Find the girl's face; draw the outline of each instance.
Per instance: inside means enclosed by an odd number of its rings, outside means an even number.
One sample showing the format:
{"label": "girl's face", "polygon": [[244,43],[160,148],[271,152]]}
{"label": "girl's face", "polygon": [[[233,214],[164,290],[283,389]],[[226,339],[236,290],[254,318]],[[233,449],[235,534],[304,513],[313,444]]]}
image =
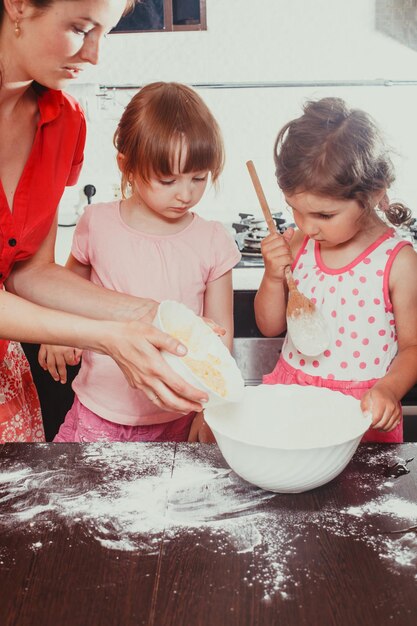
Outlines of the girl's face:
{"label": "girl's face", "polygon": [[307,192],[301,192],[286,196],[286,201],[292,209],[295,223],[304,234],[317,241],[326,247],[332,247],[343,244],[353,239],[363,229],[365,213],[361,205],[355,200],[336,199]]}
{"label": "girl's face", "polygon": [[208,171],[184,173],[177,171],[172,176],[164,177],[152,177],[147,185],[137,180],[134,185],[135,195],[141,206],[141,208],[157,215],[167,221],[176,221],[180,219],[199,202],[203,195],[207,185],[208,177]]}
{"label": "girl's face", "polygon": [[86,64],[97,64],[99,59],[99,46],[102,38],[119,20],[126,5],[126,0],[58,0],[44,10],[37,9],[24,0],[19,6],[23,7],[19,18],[19,24],[21,31],[20,37],[14,39],[15,43],[13,57],[14,76],[10,80],[27,81],[34,80],[47,87],[57,89],[64,87],[68,82],[78,77]]}
{"label": "girl's face", "polygon": [[187,147],[180,141],[175,152],[173,174],[169,176],[151,176],[149,183],[145,183],[139,178],[133,182],[134,194],[140,205],[142,210],[147,210],[151,213],[156,214],[166,221],[176,221],[180,219],[201,200],[206,188],[209,174],[208,170],[183,173],[187,156]]}

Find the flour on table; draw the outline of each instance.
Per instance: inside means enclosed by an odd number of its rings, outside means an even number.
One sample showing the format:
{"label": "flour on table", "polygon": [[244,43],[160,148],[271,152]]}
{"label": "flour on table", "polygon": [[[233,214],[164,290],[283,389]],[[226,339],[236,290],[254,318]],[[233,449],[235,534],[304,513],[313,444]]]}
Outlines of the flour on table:
{"label": "flour on table", "polygon": [[[99,443],[86,445],[74,466],[69,466],[67,456],[60,454],[55,470],[48,470],[40,463],[37,469],[2,460],[0,476],[0,505],[7,503],[9,514],[0,516],[0,529],[11,533],[17,526],[23,527],[31,539],[31,550],[38,551],[43,547],[38,535],[41,530],[64,524],[68,527],[78,525],[106,549],[156,554],[162,534],[165,542],[185,534],[196,546],[202,529],[209,530],[209,544],[205,538],[204,547],[221,555],[231,551],[248,554],[250,564],[245,575],[246,585],[261,585],[267,600],[276,593],[286,596],[290,591],[297,542],[302,541],[305,533],[324,528],[329,534],[354,538],[370,547],[392,568],[417,568],[417,537],[415,533],[392,535],[378,533],[378,520],[389,518],[395,531],[417,524],[417,504],[391,495],[390,483],[382,474],[377,485],[380,495],[372,499],[369,494],[375,492],[375,471],[363,471],[354,476],[359,505],[339,511],[330,503],[319,510],[290,510],[286,497],[249,486],[229,469],[216,467],[217,450],[207,445],[206,458],[197,455],[194,446],[177,446],[174,461],[173,446]],[[373,456],[370,465],[387,464],[387,453]],[[7,557],[0,554],[0,567]],[[100,479],[92,481],[95,472]],[[398,459],[392,454],[393,464]]]}

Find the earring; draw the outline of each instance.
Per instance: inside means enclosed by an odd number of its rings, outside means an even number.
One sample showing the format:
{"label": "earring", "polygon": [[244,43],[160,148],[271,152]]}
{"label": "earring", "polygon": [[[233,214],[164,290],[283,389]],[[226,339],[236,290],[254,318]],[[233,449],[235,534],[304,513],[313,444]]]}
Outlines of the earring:
{"label": "earring", "polygon": [[20,30],[19,20],[15,20],[14,32],[16,37],[19,38],[21,34],[21,28]]}

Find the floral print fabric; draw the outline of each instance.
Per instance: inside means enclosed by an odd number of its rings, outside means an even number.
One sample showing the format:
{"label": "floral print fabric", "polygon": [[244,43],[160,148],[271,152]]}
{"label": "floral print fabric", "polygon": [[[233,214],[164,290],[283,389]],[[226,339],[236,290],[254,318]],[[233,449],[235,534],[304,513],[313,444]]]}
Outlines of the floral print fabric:
{"label": "floral print fabric", "polygon": [[44,442],[45,438],[39,400],[30,370],[29,364],[19,343],[10,342],[4,358],[0,363],[0,443],[13,442]]}

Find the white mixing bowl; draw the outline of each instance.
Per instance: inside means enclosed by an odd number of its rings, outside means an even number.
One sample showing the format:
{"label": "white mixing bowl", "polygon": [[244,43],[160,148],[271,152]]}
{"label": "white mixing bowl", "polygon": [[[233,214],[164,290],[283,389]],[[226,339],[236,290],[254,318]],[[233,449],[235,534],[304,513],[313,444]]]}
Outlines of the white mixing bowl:
{"label": "white mixing bowl", "polygon": [[210,405],[205,411],[205,419],[212,430],[225,460],[236,473],[249,482],[270,491],[295,493],[309,490],[329,482],[345,468],[355,452],[363,434],[369,427],[371,420],[363,415],[358,400],[335,391],[310,386],[288,385],[261,385],[254,387],[245,387],[242,400],[238,403],[216,407]]}
{"label": "white mixing bowl", "polygon": [[164,351],[160,352],[166,361],[181,377],[194,386],[208,393],[209,400],[204,406],[222,405],[229,402],[237,402],[242,398],[244,389],[244,382],[240,371],[234,359],[227,348],[219,337],[203,320],[187,307],[179,302],[166,300],[160,303],[154,322],[156,327],[180,340],[189,349],[187,354],[184,358]]}

